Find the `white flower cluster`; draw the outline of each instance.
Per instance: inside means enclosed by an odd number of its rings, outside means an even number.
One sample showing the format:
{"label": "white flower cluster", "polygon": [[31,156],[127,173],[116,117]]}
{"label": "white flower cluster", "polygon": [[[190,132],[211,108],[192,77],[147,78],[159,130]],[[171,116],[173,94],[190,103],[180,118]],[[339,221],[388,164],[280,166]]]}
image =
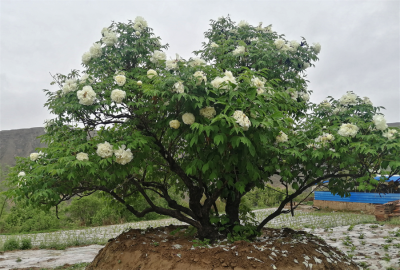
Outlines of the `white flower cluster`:
{"label": "white flower cluster", "polygon": [[305,101],[309,101],[310,97],[310,95],[306,92],[302,92],[299,94],[300,98],[301,98]]}
{"label": "white flower cluster", "polygon": [[280,49],[286,44],[284,40],[282,39],[278,39],[274,41],[274,45],[275,45],[277,49]]}
{"label": "white flower cluster", "polygon": [[299,95],[297,91],[295,90],[297,89],[292,88],[288,88],[286,91],[290,96],[292,100],[297,100],[297,99]]}
{"label": "white flower cluster", "polygon": [[147,22],[143,17],[139,16],[137,17],[136,17],[134,21],[134,25],[133,27],[136,31],[140,32],[148,26]]}
{"label": "white flower cluster", "polygon": [[168,60],[167,59],[165,63],[166,65],[166,69],[171,70],[175,70],[179,69],[179,67],[178,62],[183,60],[181,58],[178,54],[176,54],[176,58],[174,59]]}
{"label": "white flower cluster", "polygon": [[106,44],[106,46],[112,46],[118,41],[117,34],[115,32],[111,31],[107,28],[102,28],[104,29],[100,32],[103,34],[102,42]]}
{"label": "white flower cluster", "polygon": [[178,64],[178,60],[174,60],[170,59],[172,60],[166,60],[166,69],[171,70],[177,70],[179,68]]}
{"label": "white flower cluster", "polygon": [[383,133],[383,137],[389,138],[387,139],[390,140],[391,140],[395,138],[395,134],[397,133],[397,130],[393,129],[388,129],[388,131]]}
{"label": "white flower cluster", "polygon": [[371,105],[373,106],[373,104],[371,100],[367,97],[364,97],[363,100],[364,104]]}
{"label": "white flower cluster", "polygon": [[112,157],[113,153],[113,148],[111,144],[106,141],[103,143],[101,143],[96,146],[98,147],[96,152],[97,154],[98,155],[103,158],[107,158]]}
{"label": "white flower cluster", "polygon": [[207,79],[203,71],[196,71],[193,76],[194,76],[197,82],[196,81],[196,85],[200,85],[202,81],[207,82]]}
{"label": "white flower cluster", "polygon": [[275,44],[276,48],[282,51],[291,51],[293,52],[297,50],[300,45],[297,41],[294,40],[289,42],[286,42],[282,39],[278,39],[274,41],[274,46]]}
{"label": "white flower cluster", "polygon": [[190,125],[194,123],[195,121],[195,116],[191,113],[186,113],[182,115],[182,119],[185,124]]}
{"label": "white flower cluster", "polygon": [[244,46],[237,46],[235,50],[231,52],[234,54],[232,55],[240,55],[244,54],[246,49],[245,48]]}
{"label": "white flower cluster", "polygon": [[90,60],[96,58],[100,57],[102,55],[102,51],[101,44],[99,43],[95,43],[91,46],[93,47],[90,47],[89,52],[84,53],[82,57],[82,60],[83,64],[89,64]]}
{"label": "white flower cluster", "polygon": [[114,102],[119,103],[123,102],[122,101],[126,96],[126,92],[118,89],[116,89],[111,92],[111,98]]}
{"label": "white flower cluster", "polygon": [[237,84],[236,80],[231,71],[225,71],[225,76],[221,78],[222,77],[216,77],[212,82],[211,80],[211,85],[215,88],[227,90],[229,86],[230,85],[225,85],[221,87],[220,88],[221,84],[225,83],[230,82],[234,84]]}
{"label": "white flower cluster", "polygon": [[331,108],[332,107],[331,103],[328,102],[330,101],[325,100],[318,105],[325,108]]}
{"label": "white flower cluster", "polygon": [[92,57],[91,56],[90,52],[85,52],[82,56],[82,62],[83,64],[88,65]]}
{"label": "white flower cluster", "polygon": [[120,149],[114,151],[114,153],[116,157],[116,162],[122,165],[124,165],[128,163],[133,159],[133,155],[130,149],[125,150],[126,148],[125,144],[118,148]]}
{"label": "white flower cluster", "polygon": [[210,106],[200,109],[200,115],[201,115],[209,119],[211,119],[216,115],[216,111],[214,107],[211,107]]}
{"label": "white flower cluster", "polygon": [[271,33],[272,31],[272,25],[270,25],[268,26],[263,28],[262,31],[265,33]]}
{"label": "white flower cluster", "polygon": [[311,148],[316,149],[321,147],[319,144],[311,143],[305,146],[308,148]]}
{"label": "white flower cluster", "polygon": [[333,135],[329,133],[323,133],[323,135],[319,136],[315,139],[315,142],[320,143],[324,143],[333,141],[335,139]]}
{"label": "white flower cluster", "polygon": [[117,74],[114,78],[115,82],[120,86],[122,86],[126,83],[126,79],[125,75],[119,74],[118,76]]}
{"label": "white flower cluster", "polygon": [[96,93],[93,90],[91,86],[84,86],[82,90],[78,91],[77,92],[77,96],[79,100],[79,103],[83,105],[92,105],[94,102],[96,97]]}
{"label": "white flower cluster", "polygon": [[316,54],[318,54],[321,50],[321,45],[318,43],[313,43],[313,49]]}
{"label": "white flower cluster", "polygon": [[280,131],[278,136],[276,138],[276,143],[280,143],[288,141],[288,135],[286,134],[282,131]]}
{"label": "white flower cluster", "polygon": [[97,58],[101,56],[102,55],[102,51],[101,44],[97,42],[96,44],[95,42],[89,50],[90,54],[91,54],[91,58]]}
{"label": "white flower cluster", "polygon": [[265,91],[265,86],[266,80],[265,78],[261,78],[261,79],[257,77],[253,76],[253,78],[251,80],[251,85],[257,88],[257,94],[259,95],[264,93]]}
{"label": "white flower cluster", "polygon": [[173,87],[173,90],[171,91],[178,93],[184,93],[184,86],[182,82],[180,81],[179,81],[175,83]]}
{"label": "white flower cluster", "polygon": [[64,95],[70,92],[77,90],[77,81],[74,79],[67,79],[64,84],[62,90]]}
{"label": "white flower cluster", "polygon": [[176,129],[178,129],[180,126],[180,122],[177,120],[171,120],[169,123],[170,127]]}
{"label": "white flower cluster", "polygon": [[85,82],[89,81],[89,83],[93,83],[93,81],[94,81],[92,77],[85,73],[85,74],[82,75],[80,79],[81,84],[82,83],[87,83]]}
{"label": "white flower cluster", "polygon": [[251,125],[251,123],[248,117],[240,110],[236,110],[233,115],[233,117],[236,121],[236,123],[237,123],[242,127],[244,131],[247,131]]}
{"label": "white flower cluster", "polygon": [[291,48],[293,48],[293,50],[297,50],[300,45],[297,41],[293,40],[289,42],[291,43],[290,44]]}
{"label": "white flower cluster", "polygon": [[243,20],[242,20],[238,23],[238,27],[242,27],[249,26],[249,23],[247,21]]}
{"label": "white flower cluster", "polygon": [[200,58],[195,58],[187,64],[189,64],[189,66],[193,67],[198,66],[202,66],[206,65],[206,61]]}
{"label": "white flower cluster", "polygon": [[158,74],[155,70],[151,69],[150,68],[147,72],[147,76],[150,80],[151,79],[156,76],[158,76]]}
{"label": "white flower cluster", "polygon": [[386,120],[383,115],[378,115],[378,114],[373,116],[373,121],[375,125],[378,130],[384,130],[389,127],[388,126],[386,123]]}
{"label": "white flower cluster", "polygon": [[166,54],[164,52],[157,50],[155,52],[154,50],[152,57],[151,55],[150,61],[153,63],[158,64],[158,61],[165,60],[166,60]]}
{"label": "white flower cluster", "polygon": [[357,105],[357,95],[353,93],[350,91],[349,90],[346,94],[341,97],[339,101],[341,105],[345,106],[350,105]]}
{"label": "white flower cluster", "polygon": [[110,29],[108,27],[104,27],[101,31],[101,33],[103,36],[108,32],[110,32]]}
{"label": "white flower cluster", "polygon": [[348,124],[342,124],[340,128],[339,129],[338,134],[345,137],[352,137],[356,136],[357,133],[359,129],[356,125],[351,124],[347,123]]}
{"label": "white flower cluster", "polygon": [[334,114],[336,115],[346,111],[347,110],[346,107],[340,106],[336,107],[333,111],[333,115]]}
{"label": "white flower cluster", "polygon": [[30,159],[31,161],[35,161],[42,157],[43,155],[44,154],[40,151],[39,153],[31,153],[30,155]]}
{"label": "white flower cluster", "polygon": [[214,42],[211,43],[211,48],[216,48],[220,46]]}
{"label": "white flower cluster", "polygon": [[76,157],[77,160],[82,161],[89,160],[89,157],[87,153],[85,153],[81,152],[77,154]]}
{"label": "white flower cluster", "polygon": [[26,181],[22,181],[26,175],[24,171],[22,171],[18,173],[19,183],[18,181],[17,187],[21,187],[24,183],[26,186]]}

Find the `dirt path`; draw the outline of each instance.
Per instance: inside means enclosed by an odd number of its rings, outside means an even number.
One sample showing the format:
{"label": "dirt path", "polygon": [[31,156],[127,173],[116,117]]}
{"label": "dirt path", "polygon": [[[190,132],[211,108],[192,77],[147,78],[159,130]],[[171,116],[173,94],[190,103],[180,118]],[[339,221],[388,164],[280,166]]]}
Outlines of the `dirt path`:
{"label": "dirt path", "polygon": [[50,268],[64,265],[65,264],[74,264],[84,262],[91,262],[98,253],[100,249],[105,246],[99,245],[89,245],[91,246],[80,247],[76,247],[68,248],[65,250],[46,250],[42,249],[38,250],[14,251],[6,252],[2,255],[0,255],[0,269],[5,270],[14,268],[25,267],[37,267]]}

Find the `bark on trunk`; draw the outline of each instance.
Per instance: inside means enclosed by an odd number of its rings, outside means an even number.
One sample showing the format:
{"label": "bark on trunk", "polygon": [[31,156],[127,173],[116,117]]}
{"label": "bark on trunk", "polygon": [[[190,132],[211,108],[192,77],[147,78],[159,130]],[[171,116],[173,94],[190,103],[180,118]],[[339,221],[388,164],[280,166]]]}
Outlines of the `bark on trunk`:
{"label": "bark on trunk", "polygon": [[216,227],[212,225],[208,222],[208,224],[202,224],[201,227],[197,228],[197,236],[200,240],[204,241],[204,239],[210,239],[210,243],[214,243],[217,239],[218,240],[220,235],[219,234],[217,227]]}
{"label": "bark on trunk", "polygon": [[240,223],[239,216],[239,208],[242,195],[237,191],[232,191],[228,196],[226,200],[226,204],[225,211],[229,218],[229,227],[232,229],[235,225]]}

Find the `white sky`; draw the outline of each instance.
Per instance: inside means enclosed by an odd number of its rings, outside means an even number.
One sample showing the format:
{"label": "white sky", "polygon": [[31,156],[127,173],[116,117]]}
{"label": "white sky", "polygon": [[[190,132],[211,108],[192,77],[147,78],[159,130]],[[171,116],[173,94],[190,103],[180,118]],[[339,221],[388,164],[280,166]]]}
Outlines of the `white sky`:
{"label": "white sky", "polygon": [[117,1],[58,1],[38,1],[0,0],[0,60],[0,130],[7,130],[42,126],[45,119],[53,118],[42,105],[47,101],[42,89],[57,89],[49,85],[51,78],[48,72],[67,74],[72,69],[83,70],[81,64],[81,56],[95,42],[101,38],[100,32],[103,27],[111,25],[111,21],[126,22],[138,16],[144,17],[153,31],[171,46],[167,55],[172,56],[178,53],[185,58],[192,56],[191,52],[200,48],[204,33],[208,28],[209,20],[228,15],[235,21],[245,20],[254,26],[263,21],[264,26],[272,24],[273,30],[285,35],[290,40],[294,39],[300,41],[302,35],[309,43],[320,42],[322,49],[316,67],[308,69],[309,89],[314,91],[310,101],[320,102],[328,96],[339,98],[347,91],[353,91],[360,96],[369,96],[375,106],[386,106],[385,114],[388,122],[400,122],[400,1],[265,1],[242,0],[238,1],[198,1],[194,0],[178,1]]}

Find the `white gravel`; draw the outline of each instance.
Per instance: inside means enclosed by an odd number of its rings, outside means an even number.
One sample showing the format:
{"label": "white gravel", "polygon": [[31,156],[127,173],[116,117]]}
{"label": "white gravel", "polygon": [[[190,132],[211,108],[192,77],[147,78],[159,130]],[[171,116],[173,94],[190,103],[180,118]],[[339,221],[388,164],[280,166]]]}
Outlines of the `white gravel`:
{"label": "white gravel", "polygon": [[382,270],[391,267],[394,269],[400,269],[400,254],[400,227],[386,226],[382,226],[374,224],[362,224],[360,225],[356,225],[349,231],[350,226],[335,227],[330,229],[304,229],[308,232],[323,238],[328,244],[341,250],[353,257],[354,261],[359,263],[364,262],[368,265],[368,269],[373,270]]}

